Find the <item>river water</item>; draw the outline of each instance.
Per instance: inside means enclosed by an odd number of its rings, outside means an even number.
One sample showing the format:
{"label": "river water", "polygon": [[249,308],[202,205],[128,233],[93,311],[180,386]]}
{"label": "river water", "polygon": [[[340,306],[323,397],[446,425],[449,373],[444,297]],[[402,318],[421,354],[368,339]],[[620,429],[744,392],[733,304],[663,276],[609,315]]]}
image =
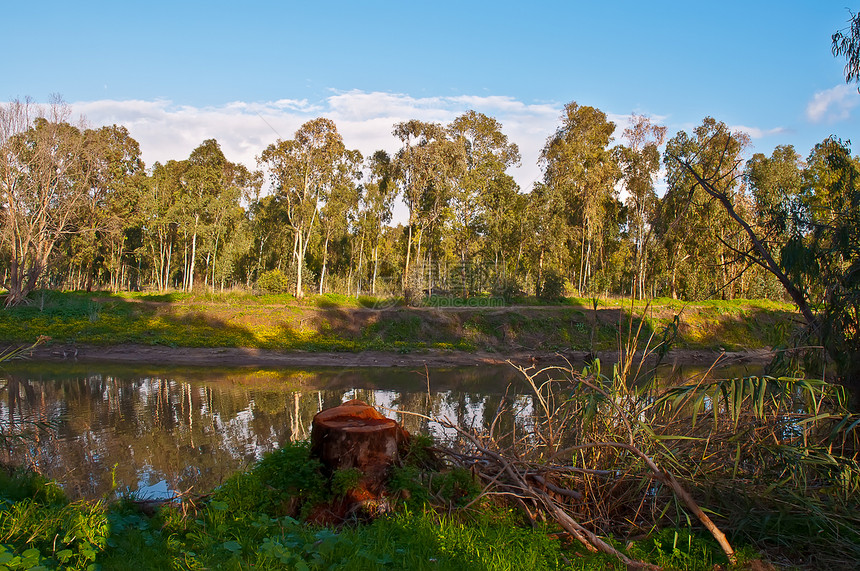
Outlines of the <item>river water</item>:
{"label": "river water", "polygon": [[147,367],[23,362],[3,365],[0,375],[0,460],[10,465],[28,465],[60,483],[71,498],[112,497],[127,493],[159,500],[179,492],[201,493],[213,488],[237,470],[248,467],[265,454],[290,441],[307,439],[314,414],[353,398],[362,399],[403,424],[407,431],[432,435],[443,440],[454,437],[438,424],[420,416],[397,413],[401,410],[449,420],[463,427],[489,425],[503,401],[514,412],[503,419],[507,430],[525,431],[533,410],[531,392],[520,373],[511,366],[417,370],[408,368],[286,369]]}

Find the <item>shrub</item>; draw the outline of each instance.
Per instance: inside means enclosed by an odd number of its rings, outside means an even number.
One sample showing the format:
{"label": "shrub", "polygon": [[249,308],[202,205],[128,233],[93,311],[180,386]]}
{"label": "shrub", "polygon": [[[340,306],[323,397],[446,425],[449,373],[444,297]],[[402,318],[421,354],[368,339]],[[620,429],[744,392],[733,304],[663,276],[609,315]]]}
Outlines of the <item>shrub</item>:
{"label": "shrub", "polygon": [[286,293],[291,290],[289,278],[279,269],[275,269],[264,273],[260,276],[257,282],[258,287],[267,293]]}
{"label": "shrub", "polygon": [[310,455],[310,446],[308,442],[292,442],[280,449],[265,455],[255,468],[254,473],[258,475],[262,483],[277,490],[286,496],[302,499],[317,499],[327,485],[320,471],[322,464]]}
{"label": "shrub", "polygon": [[547,271],[538,293],[538,297],[546,301],[556,301],[561,300],[564,296],[564,290],[565,286],[564,281],[564,276],[560,273],[556,271]]}

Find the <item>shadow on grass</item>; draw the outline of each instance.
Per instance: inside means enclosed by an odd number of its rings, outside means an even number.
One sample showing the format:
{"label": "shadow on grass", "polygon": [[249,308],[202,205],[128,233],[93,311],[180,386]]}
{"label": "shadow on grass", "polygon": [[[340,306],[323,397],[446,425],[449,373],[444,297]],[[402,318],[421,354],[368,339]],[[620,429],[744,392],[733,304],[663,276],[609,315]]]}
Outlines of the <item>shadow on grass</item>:
{"label": "shadow on grass", "polygon": [[[0,311],[0,342],[30,343],[37,335],[47,335],[62,343],[114,344],[127,343],[181,347],[222,347],[317,351],[355,351],[370,350],[405,351],[430,348],[469,351],[479,350],[500,353],[529,351],[550,352],[617,350],[629,336],[635,336],[639,349],[659,341],[677,313],[673,307],[647,308],[638,306],[631,309],[613,301],[592,305],[473,307],[464,306],[406,307],[393,300],[328,295],[311,298],[301,304],[276,296],[285,305],[258,302],[217,301],[181,293],[134,296],[51,292],[36,292],[30,305]],[[787,343],[797,328],[791,310],[750,302],[746,304],[711,303],[684,307],[675,344],[681,348],[738,350],[763,348]]]}

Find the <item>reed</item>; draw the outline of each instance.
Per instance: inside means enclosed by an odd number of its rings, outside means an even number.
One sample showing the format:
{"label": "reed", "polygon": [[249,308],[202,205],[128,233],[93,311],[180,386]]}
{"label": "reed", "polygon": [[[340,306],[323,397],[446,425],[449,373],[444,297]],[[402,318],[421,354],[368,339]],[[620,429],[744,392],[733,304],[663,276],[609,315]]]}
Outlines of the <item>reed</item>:
{"label": "reed", "polygon": [[[606,372],[598,359],[581,369],[570,366],[517,368],[534,393],[533,411],[513,411],[514,402],[502,403],[494,420],[480,431],[463,429],[444,419],[435,419],[461,435],[465,446],[439,450],[452,466],[473,471],[482,484],[481,497],[495,497],[516,506],[532,521],[551,520],[590,550],[611,554],[629,567],[653,568],[653,564],[637,560],[611,541],[653,537],[665,528],[691,527],[707,530],[722,550],[725,563],[738,563],[732,541],[750,544],[778,562],[849,569],[860,556],[860,466],[858,462],[860,416],[849,410],[844,389],[817,379],[758,376],[715,380],[709,373],[668,388],[653,374],[668,336],[652,335],[641,352],[634,341],[642,336],[630,323],[623,342],[619,342],[619,360]],[[502,431],[500,417],[511,414],[531,413],[531,428],[525,435]]]}

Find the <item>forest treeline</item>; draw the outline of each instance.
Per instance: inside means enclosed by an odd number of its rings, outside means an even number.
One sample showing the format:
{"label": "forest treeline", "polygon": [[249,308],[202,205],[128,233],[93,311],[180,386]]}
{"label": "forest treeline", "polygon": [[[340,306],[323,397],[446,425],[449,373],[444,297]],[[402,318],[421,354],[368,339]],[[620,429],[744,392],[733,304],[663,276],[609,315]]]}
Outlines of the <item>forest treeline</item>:
{"label": "forest treeline", "polygon": [[[784,265],[801,264],[799,246],[812,241],[818,226],[837,217],[856,191],[860,161],[841,140],[831,137],[815,146],[804,159],[791,145],[776,147],[771,156],[751,155],[749,137],[708,116],[691,132],[680,131],[667,140],[667,129],[640,115],[621,133],[600,109],[570,102],[539,155],[544,177],[525,193],[508,173],[521,156],[496,119],[471,110],[446,125],[412,120],[391,126],[400,147],[393,156],[381,150],[368,157],[346,147],[333,121],[320,117],[303,124],[289,140],[278,140],[259,152],[256,171],[229,161],[215,139],[205,140],[187,157],[145,167],[137,141],[122,125],[91,128],[69,122],[70,108],[58,98],[45,106],[18,99],[0,107],[0,190],[3,208],[2,271],[8,306],[20,302],[35,288],[136,290],[253,288],[277,291],[417,296],[437,292],[456,295],[613,295],[684,298],[784,298],[786,290],[773,273],[748,255],[756,246],[715,197],[704,191],[695,173],[705,173]],[[803,291],[824,290],[820,269],[792,274]],[[390,225],[395,201],[403,200],[409,213],[405,224]],[[655,191],[660,179],[666,184],[661,196]]]}

